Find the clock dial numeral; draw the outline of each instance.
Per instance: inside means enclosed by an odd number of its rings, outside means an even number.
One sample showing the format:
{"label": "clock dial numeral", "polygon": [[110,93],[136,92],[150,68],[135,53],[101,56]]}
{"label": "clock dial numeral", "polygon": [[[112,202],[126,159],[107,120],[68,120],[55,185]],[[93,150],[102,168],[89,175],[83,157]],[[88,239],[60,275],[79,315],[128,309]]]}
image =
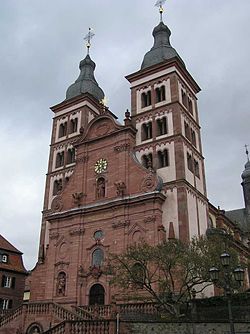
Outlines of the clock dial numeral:
{"label": "clock dial numeral", "polygon": [[95,172],[99,174],[100,173],[106,171],[108,164],[107,160],[102,158],[100,159],[95,163],[95,167],[94,168]]}

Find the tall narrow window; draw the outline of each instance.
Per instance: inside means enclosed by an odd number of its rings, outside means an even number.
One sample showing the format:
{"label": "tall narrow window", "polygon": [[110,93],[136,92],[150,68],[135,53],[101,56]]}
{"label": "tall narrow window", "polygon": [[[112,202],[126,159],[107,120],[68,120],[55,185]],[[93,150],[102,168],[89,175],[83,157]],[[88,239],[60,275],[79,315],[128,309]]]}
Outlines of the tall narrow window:
{"label": "tall narrow window", "polygon": [[157,87],[155,91],[156,97],[156,103],[160,102],[165,100],[165,86],[160,86],[162,87]]}
{"label": "tall narrow window", "polygon": [[102,265],[104,258],[104,253],[102,249],[100,248],[98,248],[94,250],[92,254],[92,266],[99,267]]}
{"label": "tall narrow window", "polygon": [[102,177],[101,177],[97,179],[96,188],[96,196],[99,200],[100,199],[105,197],[105,179]]}
{"label": "tall narrow window", "polygon": [[192,173],[193,171],[193,162],[192,157],[188,152],[187,154],[187,162],[188,168]]}
{"label": "tall narrow window", "polygon": [[196,135],[194,130],[191,130],[191,140],[192,144],[196,147]]}
{"label": "tall narrow window", "polygon": [[141,104],[142,108],[146,107],[151,105],[151,91],[146,92],[148,93],[143,92],[141,95]]}
{"label": "tall narrow window", "polygon": [[198,160],[197,162],[194,158],[194,172],[195,176],[199,178],[200,177],[199,166]]}
{"label": "tall narrow window", "polygon": [[58,168],[63,166],[64,164],[64,151],[60,152],[58,152],[56,156],[56,166],[54,167]]}
{"label": "tall narrow window", "polygon": [[161,136],[162,135],[167,134],[168,130],[167,122],[167,118],[165,117],[164,117],[160,119],[157,119],[157,136]]}
{"label": "tall narrow window", "polygon": [[54,196],[58,194],[58,191],[59,193],[62,189],[62,179],[58,179],[60,180],[55,180],[54,183],[53,190],[53,194]]}
{"label": "tall narrow window", "polygon": [[153,167],[153,161],[152,154],[150,153],[146,155],[143,155],[142,158],[142,165],[146,168],[148,169]]}
{"label": "tall narrow window", "polygon": [[169,154],[167,149],[166,149],[162,151],[158,151],[158,168],[161,168],[169,166]]}
{"label": "tall narrow window", "polygon": [[69,132],[70,134],[73,133],[77,132],[78,120],[78,118],[73,118],[75,119],[71,119],[70,122],[70,127]]}
{"label": "tall narrow window", "polygon": [[70,164],[75,162],[75,149],[73,148],[69,149],[68,148],[67,155],[67,164]]}
{"label": "tall narrow window", "polygon": [[193,104],[191,99],[188,99],[188,109],[191,114],[193,114]]}
{"label": "tall narrow window", "polygon": [[151,139],[152,137],[152,122],[147,122],[149,123],[142,124],[142,140],[144,140]]}
{"label": "tall narrow window", "polygon": [[59,127],[59,133],[58,137],[60,138],[66,136],[67,132],[67,122],[63,123],[61,123]]}
{"label": "tall narrow window", "polygon": [[182,103],[185,107],[189,107],[188,106],[187,96],[186,93],[182,90]]}
{"label": "tall narrow window", "polygon": [[190,128],[188,124],[184,121],[185,133],[185,137],[190,140]]}
{"label": "tall narrow window", "polygon": [[[3,275],[2,278],[2,287],[7,288],[11,288],[12,286],[12,277]],[[15,285],[15,281],[14,279],[14,283]],[[14,286],[13,287],[14,289]]]}

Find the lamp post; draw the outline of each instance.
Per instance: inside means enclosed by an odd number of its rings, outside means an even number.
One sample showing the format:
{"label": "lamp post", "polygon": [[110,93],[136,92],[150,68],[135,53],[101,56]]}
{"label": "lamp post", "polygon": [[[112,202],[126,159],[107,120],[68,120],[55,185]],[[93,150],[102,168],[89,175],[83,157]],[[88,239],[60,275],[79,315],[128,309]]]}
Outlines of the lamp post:
{"label": "lamp post", "polygon": [[209,273],[212,281],[216,286],[220,281],[220,286],[222,286],[224,290],[225,294],[227,298],[228,309],[228,313],[230,326],[230,332],[231,334],[235,334],[234,321],[233,323],[232,307],[231,300],[232,294],[232,290],[230,278],[233,276],[236,282],[238,282],[240,286],[244,278],[244,271],[242,268],[238,267],[232,272],[230,269],[230,254],[226,252],[225,252],[220,255],[221,262],[223,269],[222,273],[223,275],[222,280],[219,279],[219,275],[220,271],[218,268],[214,267],[210,268]]}

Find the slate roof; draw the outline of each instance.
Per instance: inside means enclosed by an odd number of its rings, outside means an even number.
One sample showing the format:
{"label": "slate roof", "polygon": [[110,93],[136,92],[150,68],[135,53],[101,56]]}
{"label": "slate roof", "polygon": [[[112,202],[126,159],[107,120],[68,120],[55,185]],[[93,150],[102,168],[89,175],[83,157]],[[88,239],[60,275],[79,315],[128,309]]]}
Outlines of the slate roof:
{"label": "slate roof", "polygon": [[225,214],[231,221],[238,223],[244,232],[250,232],[250,217],[247,213],[246,209],[244,208],[240,209],[239,209],[228,211],[226,211]]}
{"label": "slate roof", "polygon": [[0,234],[0,249],[3,250],[4,250],[17,253],[22,254],[22,252],[21,252],[16,248],[8,241]]}
{"label": "slate roof", "polygon": [[160,22],[159,25],[154,28],[153,33],[154,40],[154,44],[150,51],[147,52],[144,57],[141,67],[141,69],[144,69],[170,59],[177,57],[183,65],[185,68],[185,65],[183,61],[175,49],[171,46],[170,39],[171,32],[169,28],[162,22]]}

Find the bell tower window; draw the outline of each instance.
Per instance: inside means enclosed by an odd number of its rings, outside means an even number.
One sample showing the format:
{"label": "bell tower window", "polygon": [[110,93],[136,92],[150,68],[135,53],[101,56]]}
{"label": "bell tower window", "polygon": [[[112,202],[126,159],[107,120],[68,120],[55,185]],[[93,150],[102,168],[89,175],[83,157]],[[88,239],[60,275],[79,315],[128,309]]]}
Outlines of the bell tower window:
{"label": "bell tower window", "polygon": [[75,149],[73,148],[69,149],[67,151],[67,164],[70,164],[75,162]]}
{"label": "bell tower window", "polygon": [[78,120],[78,118],[73,118],[75,119],[71,119],[70,122],[70,126],[69,133],[71,134],[77,132]]}
{"label": "bell tower window", "polygon": [[60,138],[66,136],[67,132],[67,122],[63,123],[61,123],[59,127],[59,133],[58,137]]}
{"label": "bell tower window", "polygon": [[54,196],[58,194],[58,191],[59,193],[62,189],[62,179],[58,179],[60,180],[55,180],[54,183],[53,190],[53,194]]}
{"label": "bell tower window", "polygon": [[152,122],[149,122],[142,125],[142,138],[143,142],[145,140],[151,139],[152,137]]}
{"label": "bell tower window", "polygon": [[64,151],[62,152],[58,152],[56,156],[56,163],[55,167],[58,168],[63,166],[64,164]]}
{"label": "bell tower window", "polygon": [[193,171],[193,162],[192,157],[188,152],[187,154],[187,162],[188,168],[192,173]]}
{"label": "bell tower window", "polygon": [[157,119],[157,136],[161,136],[162,135],[167,134],[167,119],[168,118],[164,117],[160,119]]}
{"label": "bell tower window", "polygon": [[156,103],[164,101],[166,99],[165,96],[165,86],[161,86],[161,87],[156,88],[155,92],[156,96]]}
{"label": "bell tower window", "polygon": [[167,149],[166,149],[162,151],[158,151],[158,168],[161,168],[169,166],[169,154]]}
{"label": "bell tower window", "polygon": [[142,158],[142,164],[145,168],[150,169],[148,168],[152,168],[153,162],[152,154],[150,153],[151,154],[143,155]]}
{"label": "bell tower window", "polygon": [[141,104],[142,108],[144,108],[151,105],[151,91],[146,92],[148,93],[143,92],[141,96]]}

